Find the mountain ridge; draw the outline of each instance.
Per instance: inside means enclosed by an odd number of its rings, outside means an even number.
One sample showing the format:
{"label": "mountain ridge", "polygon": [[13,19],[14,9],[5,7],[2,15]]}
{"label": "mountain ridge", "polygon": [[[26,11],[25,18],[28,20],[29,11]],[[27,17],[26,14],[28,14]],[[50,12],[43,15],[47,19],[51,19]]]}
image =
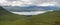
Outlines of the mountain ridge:
{"label": "mountain ridge", "polygon": [[5,7],[4,5],[4,8],[10,11],[22,11],[20,12],[24,11],[28,11],[26,12],[31,11],[42,11],[53,10],[60,10],[60,7],[54,6],[29,6],[25,7],[15,6],[7,6]]}

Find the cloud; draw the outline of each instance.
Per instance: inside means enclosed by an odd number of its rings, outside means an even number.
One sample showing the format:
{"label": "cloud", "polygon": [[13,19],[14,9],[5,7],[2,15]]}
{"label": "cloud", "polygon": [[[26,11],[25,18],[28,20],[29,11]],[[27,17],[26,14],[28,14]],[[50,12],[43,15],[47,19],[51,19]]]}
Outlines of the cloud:
{"label": "cloud", "polygon": [[5,5],[6,5],[10,6],[8,5],[15,6],[21,6],[33,4],[28,1],[30,0],[1,0],[3,1],[0,0],[0,5],[4,6]]}
{"label": "cloud", "polygon": [[36,5],[39,6],[37,5],[42,6],[51,6],[58,5],[60,1],[60,0],[0,0],[0,5],[3,6],[7,5],[8,6],[27,6],[32,5]]}
{"label": "cloud", "polygon": [[46,3],[37,4],[37,6],[56,6],[60,3],[56,2],[44,2]]}

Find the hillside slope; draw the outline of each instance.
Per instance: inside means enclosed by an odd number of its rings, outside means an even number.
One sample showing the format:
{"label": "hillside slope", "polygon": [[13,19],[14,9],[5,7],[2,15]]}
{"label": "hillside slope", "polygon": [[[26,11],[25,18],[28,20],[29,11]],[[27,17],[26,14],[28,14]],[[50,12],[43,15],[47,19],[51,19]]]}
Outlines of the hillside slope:
{"label": "hillside slope", "polygon": [[[17,15],[10,12],[9,12],[3,8],[1,7],[0,7],[0,25],[60,25],[60,11],[47,12],[43,14],[40,14],[40,15],[35,15],[35,16],[28,17],[28,16],[21,16],[21,15]],[[31,18],[32,17],[32,18]]]}
{"label": "hillside slope", "polygon": [[[6,10],[0,6],[0,25],[28,25],[29,21],[27,20],[27,17],[26,16],[21,16],[21,15],[14,14]],[[27,21],[28,21],[28,22]],[[29,24],[30,25],[30,24]]]}
{"label": "hillside slope", "polygon": [[60,25],[60,11],[52,11],[54,12],[49,12],[42,14],[34,16],[32,16],[31,22],[32,20],[32,25]]}
{"label": "hillside slope", "polygon": [[[15,18],[20,17],[19,15],[14,14],[6,10],[4,8],[0,7],[0,21],[2,21],[3,17],[5,21],[5,17],[7,19],[7,18],[9,19],[11,17],[12,20],[12,17],[15,17]],[[9,18],[8,17],[9,17]],[[2,18],[2,19],[1,18]],[[14,18],[13,19],[14,19]]]}

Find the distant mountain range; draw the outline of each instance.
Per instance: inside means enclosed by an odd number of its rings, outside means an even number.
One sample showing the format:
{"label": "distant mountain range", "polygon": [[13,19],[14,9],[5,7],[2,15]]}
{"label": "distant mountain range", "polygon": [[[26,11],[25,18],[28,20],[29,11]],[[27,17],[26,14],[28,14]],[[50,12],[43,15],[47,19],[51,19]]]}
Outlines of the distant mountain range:
{"label": "distant mountain range", "polygon": [[19,6],[2,6],[9,11],[14,11],[21,12],[25,12],[36,11],[43,11],[54,10],[60,10],[60,7],[54,6],[21,6],[23,7]]}

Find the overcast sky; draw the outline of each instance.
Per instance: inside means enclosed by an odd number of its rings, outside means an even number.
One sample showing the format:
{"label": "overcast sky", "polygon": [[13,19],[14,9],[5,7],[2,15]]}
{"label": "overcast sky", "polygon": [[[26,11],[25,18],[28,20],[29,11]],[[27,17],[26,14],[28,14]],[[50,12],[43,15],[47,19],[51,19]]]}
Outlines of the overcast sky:
{"label": "overcast sky", "polygon": [[28,5],[26,6],[31,5],[43,6],[52,6],[59,5],[60,3],[59,4],[60,0],[0,0],[0,5],[2,6],[6,5],[10,6],[8,5],[15,6],[25,6]]}

